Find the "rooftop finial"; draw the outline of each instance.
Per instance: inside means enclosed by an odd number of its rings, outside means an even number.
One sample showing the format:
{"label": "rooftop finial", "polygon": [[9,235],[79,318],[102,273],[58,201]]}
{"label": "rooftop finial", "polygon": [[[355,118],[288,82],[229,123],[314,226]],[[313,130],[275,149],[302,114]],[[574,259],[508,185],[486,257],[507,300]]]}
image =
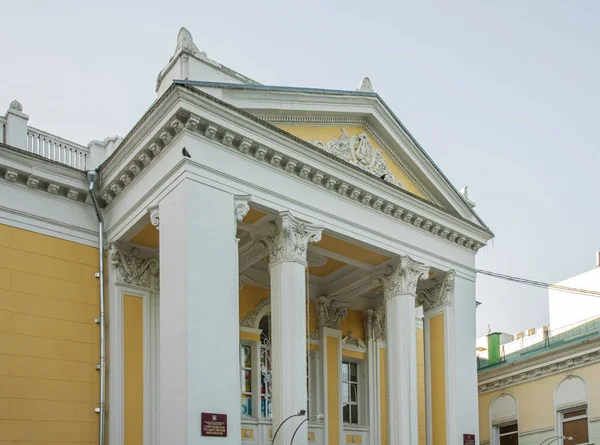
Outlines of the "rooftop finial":
{"label": "rooftop finial", "polygon": [[468,188],[469,187],[465,186],[460,190],[460,192],[463,196],[465,198],[468,200],[469,199],[468,192]]}
{"label": "rooftop finial", "polygon": [[206,57],[206,52],[200,52],[196,45],[194,44],[192,34],[184,27],[182,27],[179,32],[177,40],[177,44],[173,58],[179,51],[187,51],[191,53],[196,56],[201,56]]}
{"label": "rooftop finial", "polygon": [[364,77],[362,81],[359,88],[358,87],[357,91],[374,92],[373,86],[369,78],[368,77]]}
{"label": "rooftop finial", "polygon": [[13,109],[18,111],[19,112],[23,112],[23,108],[22,104],[18,101],[17,100],[13,100],[10,104],[10,109]]}

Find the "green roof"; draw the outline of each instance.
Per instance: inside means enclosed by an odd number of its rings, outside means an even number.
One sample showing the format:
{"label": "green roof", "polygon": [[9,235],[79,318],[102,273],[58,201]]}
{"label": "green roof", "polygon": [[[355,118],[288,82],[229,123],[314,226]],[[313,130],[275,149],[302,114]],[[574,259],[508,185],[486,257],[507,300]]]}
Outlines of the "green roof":
{"label": "green roof", "polygon": [[600,316],[587,322],[555,335],[549,337],[546,341],[542,341],[502,357],[500,362],[491,365],[487,359],[478,359],[478,372],[482,372],[497,368],[509,364],[532,358],[540,354],[555,350],[569,346],[573,346],[578,343],[598,337],[600,337]]}

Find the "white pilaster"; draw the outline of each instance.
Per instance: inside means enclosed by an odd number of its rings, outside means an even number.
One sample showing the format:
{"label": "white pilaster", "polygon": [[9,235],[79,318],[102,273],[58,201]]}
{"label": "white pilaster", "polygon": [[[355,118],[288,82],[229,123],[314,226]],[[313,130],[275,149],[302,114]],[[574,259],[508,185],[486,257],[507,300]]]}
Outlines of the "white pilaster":
{"label": "white pilaster", "polygon": [[[306,367],[307,340],[306,317],[306,255],[308,243],[317,242],[321,239],[322,226],[301,222],[288,212],[280,212],[280,220],[270,225],[270,235],[260,239],[268,247],[270,255],[269,259],[271,302],[273,409],[273,428],[274,432],[286,418],[307,408]],[[289,444],[294,431],[305,417],[297,417],[286,422],[278,433],[277,440],[278,444]],[[305,423],[298,432],[294,440],[295,444],[307,444],[308,438],[307,424]]]}
{"label": "white pilaster", "polygon": [[6,119],[5,142],[8,145],[25,150],[27,149],[27,125],[29,116],[23,113],[23,107],[19,102],[15,100],[10,105],[5,115]]}
{"label": "white pilaster", "polygon": [[390,274],[383,276],[386,317],[387,363],[388,391],[389,445],[418,445],[418,413],[416,356],[415,305],[417,283],[420,278],[427,275],[428,268],[406,256],[402,256]]}
{"label": "white pilaster", "polygon": [[160,365],[160,408],[159,425],[160,443],[183,445],[217,440],[202,436],[201,412],[227,414],[228,437],[218,439],[221,445],[239,444],[241,440],[239,432],[241,406],[240,401],[237,245],[235,238],[234,195],[184,179],[160,201],[160,288],[161,292],[159,337],[161,358]]}
{"label": "white pilaster", "polygon": [[380,362],[379,351],[375,332],[376,316],[375,312],[371,309],[366,309],[364,313],[365,334],[367,339],[367,365],[369,404],[369,444],[381,444],[380,396]]}

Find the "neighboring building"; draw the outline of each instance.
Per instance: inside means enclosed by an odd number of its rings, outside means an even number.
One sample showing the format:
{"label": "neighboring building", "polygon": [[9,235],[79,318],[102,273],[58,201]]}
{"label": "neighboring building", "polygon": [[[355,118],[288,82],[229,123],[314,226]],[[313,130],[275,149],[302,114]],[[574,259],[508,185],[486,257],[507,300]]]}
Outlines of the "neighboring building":
{"label": "neighboring building", "polygon": [[[552,328],[569,325],[586,319],[600,316],[600,297],[591,295],[587,295],[550,288],[549,293],[549,306],[550,324]],[[596,254],[596,268],[558,283],[554,286],[562,286],[576,289],[600,291],[600,252]]]}
{"label": "neighboring building", "polygon": [[[15,100],[0,123],[0,438],[7,443],[97,443],[104,433],[107,445],[208,444],[207,435],[222,435],[219,444],[268,444],[285,418],[304,409],[309,414],[285,422],[276,443],[288,445],[298,427],[294,444],[461,445],[466,434],[478,436],[475,342],[475,255],[494,236],[473,211],[474,204],[456,190],[365,79],[357,91],[265,86],[206,57],[182,28],[174,55],[157,79],[157,99],[124,139],[113,137],[83,146],[30,127],[22,106]],[[101,317],[100,283],[105,284],[106,322]],[[101,356],[101,327],[106,326],[106,363]],[[95,199],[103,220],[101,254]],[[104,371],[108,371],[106,405],[101,404]],[[100,274],[99,258],[105,258],[104,277]]]}
{"label": "neighboring building", "polygon": [[[600,443],[600,314],[599,297],[588,295],[584,296],[549,288],[551,326],[519,332],[514,337],[495,332],[477,340],[479,399],[480,444],[502,445],[527,444],[536,445],[557,436],[568,436],[574,438],[563,442],[570,445]],[[560,286],[571,287],[591,291],[600,291],[600,267],[589,272],[561,282]],[[569,320],[569,325],[558,324]],[[558,438],[557,443],[564,443]]]}

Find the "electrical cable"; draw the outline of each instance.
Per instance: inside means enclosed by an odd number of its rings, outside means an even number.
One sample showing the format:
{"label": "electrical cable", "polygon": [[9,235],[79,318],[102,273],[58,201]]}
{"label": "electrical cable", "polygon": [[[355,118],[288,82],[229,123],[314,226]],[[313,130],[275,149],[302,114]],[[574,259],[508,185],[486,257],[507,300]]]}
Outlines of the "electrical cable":
{"label": "electrical cable", "polygon": [[545,288],[570,293],[600,297],[600,291],[589,290],[564,286],[542,282],[498,273],[484,270],[477,269],[477,273],[513,282],[534,287]]}

